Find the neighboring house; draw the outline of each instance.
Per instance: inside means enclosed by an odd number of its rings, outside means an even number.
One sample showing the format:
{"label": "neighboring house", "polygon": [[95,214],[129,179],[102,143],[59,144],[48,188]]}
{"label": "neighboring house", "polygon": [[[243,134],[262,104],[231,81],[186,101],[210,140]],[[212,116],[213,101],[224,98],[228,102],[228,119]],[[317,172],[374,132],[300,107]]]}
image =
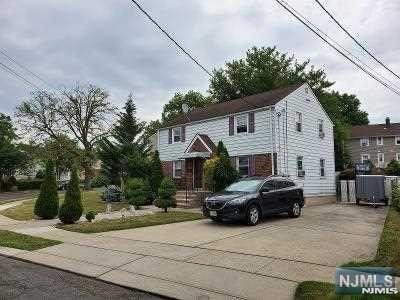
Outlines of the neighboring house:
{"label": "neighboring house", "polygon": [[350,133],[349,146],[351,153],[352,162],[355,163],[364,162],[369,160],[373,162],[374,166],[384,169],[391,160],[395,159],[400,161],[400,123],[391,123],[389,118],[386,118],[385,124],[363,125],[357,126],[353,126]]}
{"label": "neighboring house", "polygon": [[[335,176],[333,130],[333,124],[306,82],[226,102],[210,105],[204,108],[194,109],[185,114],[180,116],[158,131],[156,147],[159,151],[165,174],[173,178],[179,189],[194,190],[203,188],[203,162],[215,153],[217,143],[222,140],[231,157],[231,161],[235,165],[241,176],[267,176],[273,174],[288,175],[304,188],[305,196],[335,195]],[[272,163],[271,152],[274,158]]]}

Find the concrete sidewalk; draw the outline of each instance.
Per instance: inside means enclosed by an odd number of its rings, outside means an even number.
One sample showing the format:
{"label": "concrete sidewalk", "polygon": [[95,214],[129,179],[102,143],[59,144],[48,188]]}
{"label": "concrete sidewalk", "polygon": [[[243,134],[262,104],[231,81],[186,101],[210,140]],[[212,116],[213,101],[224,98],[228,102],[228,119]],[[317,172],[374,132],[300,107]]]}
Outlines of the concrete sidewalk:
{"label": "concrete sidewalk", "polygon": [[97,278],[108,282],[180,299],[263,299],[267,298],[284,299],[292,299],[296,287],[299,282],[307,280],[333,281],[335,267],[348,261],[371,259],[374,255],[387,210],[383,208],[375,209],[366,207],[326,205],[306,208],[302,217],[298,219],[283,217],[270,218],[254,227],[236,224],[219,224],[204,220],[117,231],[90,235],[64,231],[51,226],[26,228],[18,227],[14,231],[63,241],[63,244],[31,252],[0,249],[4,253],[23,259]]}

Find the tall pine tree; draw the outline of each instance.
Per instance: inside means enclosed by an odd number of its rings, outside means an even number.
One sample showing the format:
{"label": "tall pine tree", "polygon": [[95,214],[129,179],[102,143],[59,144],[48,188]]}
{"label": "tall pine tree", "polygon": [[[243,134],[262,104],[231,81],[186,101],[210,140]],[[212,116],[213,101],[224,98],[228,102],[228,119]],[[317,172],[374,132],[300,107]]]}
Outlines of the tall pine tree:
{"label": "tall pine tree", "polygon": [[138,120],[136,116],[136,106],[134,103],[132,94],[130,94],[127,100],[123,111],[118,114],[118,119],[112,133],[111,138],[104,138],[99,144],[98,156],[102,162],[102,173],[110,179],[112,183],[119,184],[122,176],[140,177],[149,172],[148,167],[149,163],[147,158],[148,144],[147,140],[142,138],[142,134],[145,127],[145,123]]}

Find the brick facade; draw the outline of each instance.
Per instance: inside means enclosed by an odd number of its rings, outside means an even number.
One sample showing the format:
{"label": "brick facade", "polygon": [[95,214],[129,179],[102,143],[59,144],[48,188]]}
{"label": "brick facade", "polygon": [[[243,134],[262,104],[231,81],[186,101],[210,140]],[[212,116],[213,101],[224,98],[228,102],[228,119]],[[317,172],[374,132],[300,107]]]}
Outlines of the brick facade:
{"label": "brick facade", "polygon": [[[271,154],[256,154],[254,155],[250,155],[250,176],[268,176],[272,174]],[[192,159],[186,159],[182,165],[182,178],[173,178],[176,185],[177,189],[185,189],[186,186],[188,190],[193,189],[193,164]],[[172,178],[173,176],[173,161],[163,161],[162,164],[164,175],[168,176]],[[234,162],[237,157],[231,157],[231,161]]]}

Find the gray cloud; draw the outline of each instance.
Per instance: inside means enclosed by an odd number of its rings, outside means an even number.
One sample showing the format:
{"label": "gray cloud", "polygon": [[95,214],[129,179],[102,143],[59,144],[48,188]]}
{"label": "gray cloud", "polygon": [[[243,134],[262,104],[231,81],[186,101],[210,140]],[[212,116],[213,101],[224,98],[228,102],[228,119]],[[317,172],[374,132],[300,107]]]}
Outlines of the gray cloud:
{"label": "gray cloud", "polygon": [[[2,25],[0,31],[1,46],[11,55],[42,76],[54,86],[70,85],[76,82],[96,84],[105,88],[110,92],[112,101],[121,107],[128,93],[133,92],[142,118],[148,120],[159,117],[163,106],[175,92],[182,92],[192,89],[206,91],[208,86],[208,77],[177,50],[128,1],[94,1],[18,0],[12,1],[0,0],[0,18]],[[273,1],[251,0],[246,1],[224,0],[163,1],[150,0],[141,2],[152,14],[208,68],[221,67],[226,61],[244,56],[246,50],[253,45],[262,46],[277,45],[279,50],[292,54],[301,59],[310,58],[312,63],[327,70],[329,79],[336,82],[334,88],[343,92],[354,93],[361,99],[363,108],[369,111],[371,122],[382,122],[386,115],[391,115],[395,121],[400,121],[398,116],[400,112],[399,97],[383,88],[340,57]],[[392,68],[400,71],[400,60],[398,56],[400,44],[393,31],[400,26],[399,17],[400,4],[394,1],[378,1],[368,0],[359,2],[341,1],[323,1],[336,16]],[[325,31],[356,53],[382,73],[384,70],[362,54],[348,38],[338,29],[312,0],[289,2]],[[12,114],[16,105],[29,96],[29,88],[0,69],[0,111]],[[39,85],[39,81],[25,74],[27,78]],[[0,62],[10,64],[4,57],[0,57]],[[385,71],[386,77],[396,80]]]}

